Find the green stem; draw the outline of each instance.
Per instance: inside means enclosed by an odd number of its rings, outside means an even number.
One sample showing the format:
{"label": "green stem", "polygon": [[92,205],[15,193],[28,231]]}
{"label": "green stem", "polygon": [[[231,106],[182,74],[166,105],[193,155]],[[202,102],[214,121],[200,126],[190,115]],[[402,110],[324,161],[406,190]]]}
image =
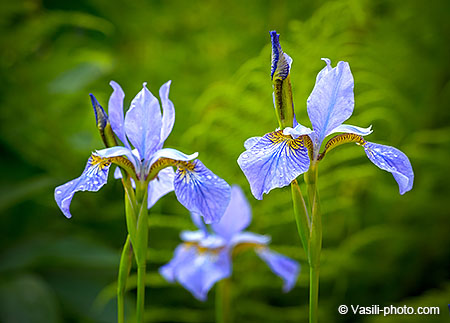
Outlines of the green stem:
{"label": "green stem", "polygon": [[146,267],[145,263],[142,265],[138,266],[137,271],[137,301],[136,318],[136,322],[139,323],[143,322],[143,318],[145,307],[145,283]]}
{"label": "green stem", "polygon": [[310,232],[310,226],[311,226],[310,222],[309,213],[306,204],[299,186],[297,180],[291,182],[291,187],[293,203],[294,213],[298,231],[302,244],[306,254],[308,255],[309,244]]}
{"label": "green stem", "polygon": [[231,306],[231,278],[225,278],[217,283],[216,300],[216,323],[232,323]]}
{"label": "green stem", "polygon": [[312,323],[317,323],[318,321],[318,305],[319,283],[319,267],[312,267],[311,265],[310,270],[310,293],[309,322]]}
{"label": "green stem", "polygon": [[121,256],[119,270],[117,288],[117,295],[118,317],[118,323],[123,323],[125,315],[124,314],[124,297],[126,289],[126,283],[131,269],[132,259],[132,250],[131,245],[130,236],[128,235],[125,242]]}
{"label": "green stem", "polygon": [[147,204],[148,190],[144,183],[141,182],[137,184],[136,200],[140,202],[140,208],[137,222],[136,239],[135,246],[133,246],[137,265],[137,303],[136,314],[137,322],[139,323],[143,322],[145,302],[145,285],[146,263],[148,240],[148,213]]}
{"label": "green stem", "polygon": [[320,208],[319,197],[317,186],[318,171],[316,162],[310,165],[310,170],[305,175],[305,179],[308,189],[308,195],[311,212],[311,225],[308,255],[308,260],[310,267],[310,314],[309,323],[318,323],[318,304],[319,282],[320,257],[322,246],[322,228]]}

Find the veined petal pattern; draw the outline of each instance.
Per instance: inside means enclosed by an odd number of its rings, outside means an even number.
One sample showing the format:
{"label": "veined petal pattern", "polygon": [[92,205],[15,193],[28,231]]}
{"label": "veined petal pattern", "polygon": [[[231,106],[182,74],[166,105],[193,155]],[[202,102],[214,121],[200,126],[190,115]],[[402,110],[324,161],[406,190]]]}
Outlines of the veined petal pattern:
{"label": "veined petal pattern", "polygon": [[289,136],[283,135],[282,130],[264,135],[253,147],[239,155],[238,163],[250,183],[252,193],[257,199],[261,200],[264,193],[267,194],[271,189],[287,186],[297,177],[308,170],[310,162],[307,149],[304,144],[302,138],[293,139]]}
{"label": "veined petal pattern", "polygon": [[74,194],[79,191],[97,191],[106,183],[110,166],[110,163],[102,161],[101,159],[95,156],[91,156],[88,161],[84,170],[81,176],[71,181],[55,188],[55,199],[62,212],[67,218],[71,218],[70,205]]}
{"label": "veined petal pattern", "polygon": [[230,186],[222,179],[206,168],[200,160],[195,160],[186,165],[186,167],[179,167],[176,173],[174,183],[175,193],[180,203],[190,211],[202,215],[207,224],[218,222],[224,213],[229,202],[231,191]]}
{"label": "veined petal pattern", "polygon": [[371,161],[378,167],[389,172],[393,175],[399,186],[399,190],[401,195],[412,189],[414,178],[412,166],[407,156],[402,152],[396,148],[379,144],[368,142],[365,143],[364,147],[366,154]]}

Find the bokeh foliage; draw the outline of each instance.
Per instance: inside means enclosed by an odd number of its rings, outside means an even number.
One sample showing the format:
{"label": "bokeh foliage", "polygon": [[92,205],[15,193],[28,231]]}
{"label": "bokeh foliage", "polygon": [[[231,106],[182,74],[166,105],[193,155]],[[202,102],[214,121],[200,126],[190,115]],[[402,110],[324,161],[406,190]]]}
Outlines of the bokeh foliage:
{"label": "bokeh foliage", "polygon": [[[189,153],[199,151],[202,162],[230,183],[241,184],[253,208],[252,231],[273,236],[273,248],[300,261],[304,268],[295,289],[289,294],[281,293],[281,283],[251,251],[237,256],[233,269],[234,315],[237,322],[307,322],[308,268],[296,232],[288,188],[275,190],[257,202],[236,162],[246,138],[271,131],[277,126],[271,98],[269,29],[280,31],[283,48],[295,60],[291,71],[297,119],[308,126],[305,103],[313,87],[316,74],[324,65],[320,57],[349,61],[355,80],[355,111],[349,122],[361,126],[373,125],[374,131],[369,140],[398,147],[410,157],[416,176],[414,190],[401,197],[393,177],[372,165],[358,146],[344,146],[329,153],[320,165],[319,178],[323,212],[324,246],[321,271],[320,316],[323,322],[424,322],[424,316],[341,316],[336,312],[339,304],[440,306],[441,316],[426,317],[426,322],[447,322],[450,296],[449,172],[450,150],[450,66],[449,62],[450,6],[448,1],[345,0],[341,1],[124,1],[89,0],[77,1],[3,1],[0,5],[1,50],[0,55],[0,140],[2,173],[0,203],[0,322],[112,322],[115,316],[114,287],[120,249],[126,235],[121,184],[112,180],[98,193],[78,193],[72,204],[73,220],[64,219],[53,199],[53,187],[79,175],[90,152],[101,147],[88,95],[92,91],[106,108],[111,89],[107,84],[112,78],[124,87],[127,105],[145,80],[154,94],[167,79],[173,80],[170,96],[176,107],[176,124],[166,145]],[[198,302],[180,286],[167,284],[156,271],[171,258],[180,230],[193,229],[188,213],[171,194],[159,201],[151,211],[147,317],[149,322],[210,322],[214,320],[214,289],[206,303]]]}

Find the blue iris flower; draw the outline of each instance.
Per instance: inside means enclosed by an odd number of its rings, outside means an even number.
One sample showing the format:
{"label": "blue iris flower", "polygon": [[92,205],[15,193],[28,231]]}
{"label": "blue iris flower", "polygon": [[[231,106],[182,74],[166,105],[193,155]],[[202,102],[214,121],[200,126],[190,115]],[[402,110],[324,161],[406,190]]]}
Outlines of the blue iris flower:
{"label": "blue iris flower", "polygon": [[171,283],[177,281],[199,300],[205,301],[209,291],[216,282],[230,276],[232,271],[232,255],[239,251],[249,247],[253,249],[275,274],[282,278],[284,282],[283,290],[287,292],[294,287],[300,270],[300,265],[295,261],[285,256],[271,250],[267,246],[270,241],[270,237],[249,232],[243,230],[251,223],[251,208],[242,191],[239,187],[234,185],[231,189],[231,200],[220,222],[211,225],[211,233],[196,214],[192,213],[193,221],[199,229],[198,231],[183,231],[180,238],[185,242],[176,247],[173,259],[159,270],[162,276]]}
{"label": "blue iris flower", "polygon": [[[380,168],[391,173],[398,184],[401,195],[412,189],[414,177],[412,166],[407,156],[396,148],[366,141],[363,137],[372,133],[371,127],[363,128],[343,123],[351,116],[354,106],[354,80],[348,63],[341,61],[333,68],[329,59],[325,58],[326,66],[318,73],[314,88],[307,101],[307,111],[312,125],[312,129],[297,123],[294,116],[293,126],[263,135],[265,136],[249,138],[244,144],[246,151],[239,156],[238,163],[250,183],[252,194],[259,200],[272,189],[287,186],[301,174],[309,170],[311,163],[315,164],[323,158],[326,152],[343,143],[351,142],[356,143],[364,148],[366,154],[370,161]],[[271,74],[272,80],[284,80],[289,76],[292,60],[287,54],[282,51],[279,41],[279,34],[272,30],[272,63]],[[343,133],[330,139],[325,145],[324,150],[320,152],[323,141],[329,134]]]}
{"label": "blue iris flower", "polygon": [[[131,102],[131,106],[124,117],[123,104],[124,92],[116,82],[111,81],[113,92],[109,100],[109,118],[92,94],[91,97],[99,126],[109,123],[114,133],[124,146],[116,146],[96,151],[91,155],[81,176],[55,189],[55,198],[58,205],[66,217],[71,218],[69,207],[73,196],[78,191],[98,191],[107,181],[110,165],[120,157],[121,165],[128,165],[133,171],[132,177],[134,186],[136,181],[148,182],[148,207],[153,206],[159,198],[174,190],[180,203],[192,212],[196,212],[204,217],[206,223],[218,222],[225,210],[230,196],[230,188],[228,184],[204,166],[202,162],[197,159],[198,153],[187,155],[177,150],[163,147],[164,142],[172,130],[175,119],[175,108],[169,97],[170,81],[161,86],[159,92],[162,108],[162,113],[159,102],[147,88],[145,82],[142,89]],[[120,171],[116,169],[116,178],[120,176]],[[171,167],[177,167],[176,171]]]}

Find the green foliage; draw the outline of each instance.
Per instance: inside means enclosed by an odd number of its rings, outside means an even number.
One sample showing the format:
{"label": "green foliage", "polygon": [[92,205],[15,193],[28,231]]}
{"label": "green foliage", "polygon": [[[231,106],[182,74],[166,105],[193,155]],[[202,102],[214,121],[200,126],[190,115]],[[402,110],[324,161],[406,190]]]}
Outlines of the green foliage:
{"label": "green foliage", "polygon": [[[235,258],[232,282],[236,322],[307,322],[308,268],[295,227],[289,188],[275,190],[258,202],[251,196],[249,186],[236,162],[246,138],[272,131],[276,126],[271,87],[269,30],[280,31],[282,47],[294,60],[291,73],[297,119],[307,127],[306,100],[313,87],[316,74],[324,65],[320,57],[349,61],[355,80],[355,112],[349,123],[374,127],[369,140],[398,147],[410,157],[416,178],[413,190],[401,197],[392,176],[369,163],[361,147],[345,145],[329,153],[319,166],[319,187],[322,200],[324,249],[322,259],[319,309],[322,322],[424,322],[423,316],[393,317],[338,315],[339,304],[440,306],[441,316],[426,316],[427,322],[448,322],[450,248],[448,195],[450,175],[446,170],[450,157],[450,85],[448,1],[319,1],[310,3],[295,1],[114,1],[95,0],[63,1],[29,1],[1,3],[0,20],[2,50],[0,54],[0,144],[2,148],[0,190],[0,322],[112,322],[115,316],[114,287],[121,247],[126,237],[122,186],[113,180],[98,193],[77,193],[72,204],[73,220],[64,219],[53,199],[53,187],[79,175],[91,151],[102,148],[88,94],[93,92],[105,108],[111,91],[107,83],[113,78],[123,86],[128,104],[145,80],[154,94],[167,79],[173,80],[170,96],[177,111],[175,127],[166,145],[190,153],[199,150],[201,160],[219,176],[243,188],[253,208],[252,231],[273,236],[273,248],[300,261],[304,268],[295,289],[289,294],[281,293],[281,283],[251,251]],[[214,320],[214,289],[206,303],[200,303],[179,286],[166,283],[156,270],[170,259],[182,229],[194,229],[187,212],[171,194],[159,201],[149,213],[148,322],[210,322]]]}

